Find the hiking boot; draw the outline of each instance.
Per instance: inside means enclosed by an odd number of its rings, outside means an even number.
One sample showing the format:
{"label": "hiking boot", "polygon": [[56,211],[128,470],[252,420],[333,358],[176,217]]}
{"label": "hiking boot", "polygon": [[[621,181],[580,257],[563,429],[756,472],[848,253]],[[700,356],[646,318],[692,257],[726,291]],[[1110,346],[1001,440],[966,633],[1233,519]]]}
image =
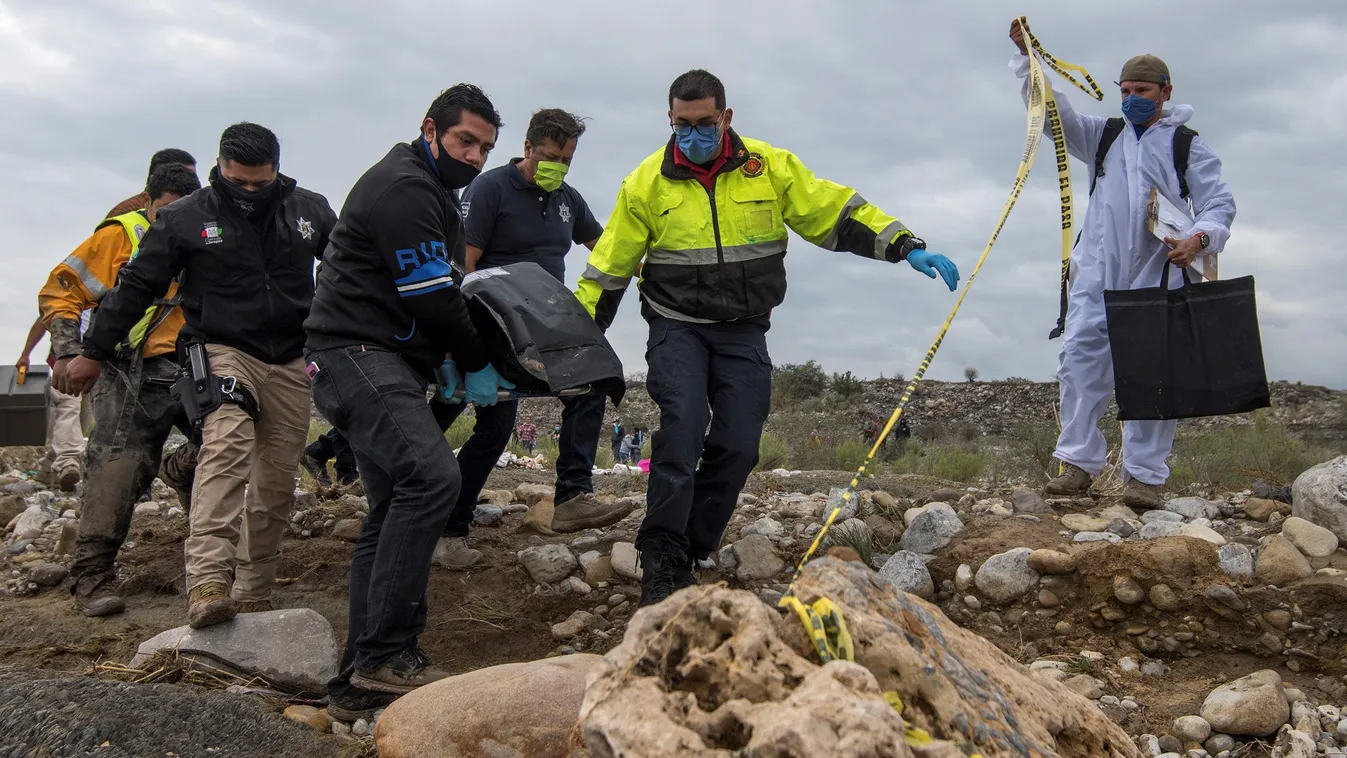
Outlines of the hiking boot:
{"label": "hiking boot", "polygon": [[226,585],[221,582],[208,582],[192,588],[189,594],[189,627],[197,629],[218,624],[233,619],[239,611],[239,603],[229,596]]}
{"label": "hiking boot", "polygon": [[72,585],[72,593],[76,610],[86,617],[97,617],[108,616],[123,612],[126,607],[124,600],[117,591],[115,577],[110,573],[83,576]]}
{"label": "hiking boot", "polygon": [[1061,474],[1045,484],[1044,491],[1046,495],[1061,496],[1079,496],[1087,494],[1093,482],[1092,476],[1075,465],[1063,462],[1061,466]]}
{"label": "hiking boot", "polygon": [[622,500],[609,504],[602,503],[591,493],[584,493],[555,505],[551,528],[558,533],[571,533],[593,528],[607,527],[623,519],[636,508],[637,503],[632,500]]}
{"label": "hiking boot", "polygon": [[61,491],[66,492],[73,492],[81,479],[81,473],[79,468],[75,466],[70,466],[60,472],[58,480],[58,485]]}
{"label": "hiking boot", "polygon": [[1162,504],[1163,485],[1150,485],[1131,478],[1125,486],[1123,493],[1123,503],[1129,507],[1148,510],[1160,508]]}
{"label": "hiking boot", "polygon": [[317,483],[325,487],[332,486],[332,480],[328,471],[326,461],[322,461],[306,452],[300,458],[301,466],[310,474]]}
{"label": "hiking boot", "polygon": [[689,557],[685,563],[681,563],[676,566],[674,574],[674,592],[687,587],[695,586],[699,583],[696,572],[697,567],[697,563],[696,559]]}
{"label": "hiking boot", "polygon": [[395,694],[371,691],[350,685],[343,695],[329,697],[328,712],[334,719],[350,723],[362,718],[370,721],[376,712],[388,706],[398,698]]}
{"label": "hiking boot", "polygon": [[375,669],[363,671],[359,669],[351,676],[350,683],[354,686],[368,691],[400,695],[408,693],[421,686],[450,677],[449,673],[430,666],[427,658],[418,648],[412,647],[404,650]]}
{"label": "hiking boot", "polygon": [[265,600],[249,601],[236,601],[238,610],[237,613],[256,613],[276,610],[270,598]]}
{"label": "hiking boot", "polygon": [[443,537],[439,539],[433,553],[432,562],[452,571],[461,571],[473,566],[480,562],[482,555],[481,551],[470,548],[466,535],[459,537]]}
{"label": "hiking boot", "polygon": [[686,557],[680,551],[667,549],[656,545],[648,545],[640,549],[639,564],[642,571],[642,594],[638,607],[643,607],[656,604],[666,599],[679,589],[697,583]]}

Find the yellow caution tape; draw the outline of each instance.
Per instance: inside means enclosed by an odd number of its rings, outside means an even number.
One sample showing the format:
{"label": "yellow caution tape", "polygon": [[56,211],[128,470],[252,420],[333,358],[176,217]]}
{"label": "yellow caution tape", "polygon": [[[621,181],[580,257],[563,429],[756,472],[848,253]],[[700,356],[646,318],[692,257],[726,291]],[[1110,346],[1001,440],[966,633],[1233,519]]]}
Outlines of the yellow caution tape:
{"label": "yellow caution tape", "polygon": [[[823,664],[836,660],[854,661],[854,647],[843,617],[841,608],[827,598],[822,598],[807,606],[794,595],[786,595],[781,602],[782,606],[791,608],[801,620]],[[924,747],[935,741],[927,731],[903,718],[905,742],[911,747]],[[904,707],[900,697],[896,691],[887,691],[882,694],[883,699],[902,717]],[[969,753],[970,758],[981,758],[981,753]]]}
{"label": "yellow caution tape", "polygon": [[[1066,142],[1060,116],[1052,90],[1039,58],[1073,84],[1097,99],[1104,95],[1085,68],[1056,59],[1047,53],[1020,19],[1024,39],[1033,54],[1028,56],[1030,67],[1030,87],[1027,114],[1027,140],[1014,184],[992,234],[950,312],[886,423],[842,496],[843,506],[856,497],[859,482],[900,417],[934,358],[966,296],[993,247],[1025,185],[1028,176],[1035,161],[1046,123],[1054,144],[1060,191],[1063,253],[1062,276],[1064,281],[1068,274],[1072,243],[1071,230],[1073,223],[1071,182]],[[817,550],[843,507],[831,511],[811,545],[797,566],[788,589],[779,604],[783,608],[792,607],[795,584],[807,562]],[[1069,71],[1080,72],[1091,89],[1080,83]]]}

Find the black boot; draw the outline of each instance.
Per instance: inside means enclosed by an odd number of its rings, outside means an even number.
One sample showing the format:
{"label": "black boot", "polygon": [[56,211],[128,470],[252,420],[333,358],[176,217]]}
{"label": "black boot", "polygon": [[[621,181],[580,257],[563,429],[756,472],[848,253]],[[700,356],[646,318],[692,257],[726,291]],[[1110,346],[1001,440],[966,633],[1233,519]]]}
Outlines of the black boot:
{"label": "black boot", "polygon": [[640,564],[642,571],[642,596],[638,606],[642,607],[656,604],[666,599],[680,588],[679,581],[681,574],[687,571],[688,561],[682,551],[656,543],[648,543],[640,548]]}

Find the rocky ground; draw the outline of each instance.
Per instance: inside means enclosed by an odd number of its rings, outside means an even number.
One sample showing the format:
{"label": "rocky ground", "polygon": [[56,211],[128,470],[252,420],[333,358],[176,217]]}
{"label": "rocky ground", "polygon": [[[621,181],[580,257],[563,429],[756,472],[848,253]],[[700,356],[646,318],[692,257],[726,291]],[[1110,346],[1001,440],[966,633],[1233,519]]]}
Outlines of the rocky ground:
{"label": "rocky ground", "polygon": [[[894,598],[909,592],[931,602],[950,621],[992,643],[1037,680],[1059,682],[1130,737],[1116,755],[1181,756],[1347,756],[1347,551],[1347,457],[1303,474],[1291,492],[1258,483],[1243,491],[1171,499],[1159,510],[1136,513],[1112,498],[1047,501],[1027,489],[996,491],[916,477],[869,478],[826,535],[822,549],[864,563]],[[334,722],[322,707],[321,688],[345,632],[345,570],[365,504],[358,491],[299,492],[276,596],[279,611],[223,625],[218,635],[167,633],[185,623],[181,547],[187,524],[173,494],[157,482],[150,500],[139,505],[119,567],[131,610],[111,619],[89,619],[72,613],[66,576],[79,498],[47,489],[27,475],[37,451],[8,451],[0,476],[0,525],[6,524],[0,629],[0,755],[67,754],[106,742],[132,756],[149,739],[178,755],[245,754],[236,720],[257,719],[258,741],[296,740],[268,754],[372,754],[375,724]],[[435,569],[429,592],[431,616],[422,644],[432,659],[454,672],[580,653],[608,653],[624,640],[639,594],[633,535],[643,513],[644,480],[638,473],[598,477],[603,497],[635,499],[632,515],[608,529],[563,536],[548,534],[550,490],[546,471],[499,469],[484,494],[472,540],[487,558],[467,573]],[[792,572],[840,498],[848,472],[753,475],[719,553],[702,566],[701,581],[752,592],[772,616]],[[163,723],[156,698],[181,689],[183,714],[200,716],[185,733]],[[62,709],[37,694],[57,686],[71,695]],[[207,717],[224,707],[217,729]]]}

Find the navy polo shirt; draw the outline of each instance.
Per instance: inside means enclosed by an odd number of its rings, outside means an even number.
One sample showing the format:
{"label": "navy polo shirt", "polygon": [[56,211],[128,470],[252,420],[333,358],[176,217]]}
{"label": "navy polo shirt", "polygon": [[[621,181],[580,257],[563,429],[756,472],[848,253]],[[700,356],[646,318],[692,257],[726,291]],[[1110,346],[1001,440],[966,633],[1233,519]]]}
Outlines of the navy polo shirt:
{"label": "navy polo shirt", "polygon": [[510,163],[480,174],[464,191],[461,204],[466,243],[483,250],[477,269],[530,261],[535,262],[558,279],[564,281],[565,257],[574,244],[583,244],[597,239],[604,231],[579,193],[565,182],[555,191],[545,192],[526,179],[516,165],[521,159],[515,158]]}

